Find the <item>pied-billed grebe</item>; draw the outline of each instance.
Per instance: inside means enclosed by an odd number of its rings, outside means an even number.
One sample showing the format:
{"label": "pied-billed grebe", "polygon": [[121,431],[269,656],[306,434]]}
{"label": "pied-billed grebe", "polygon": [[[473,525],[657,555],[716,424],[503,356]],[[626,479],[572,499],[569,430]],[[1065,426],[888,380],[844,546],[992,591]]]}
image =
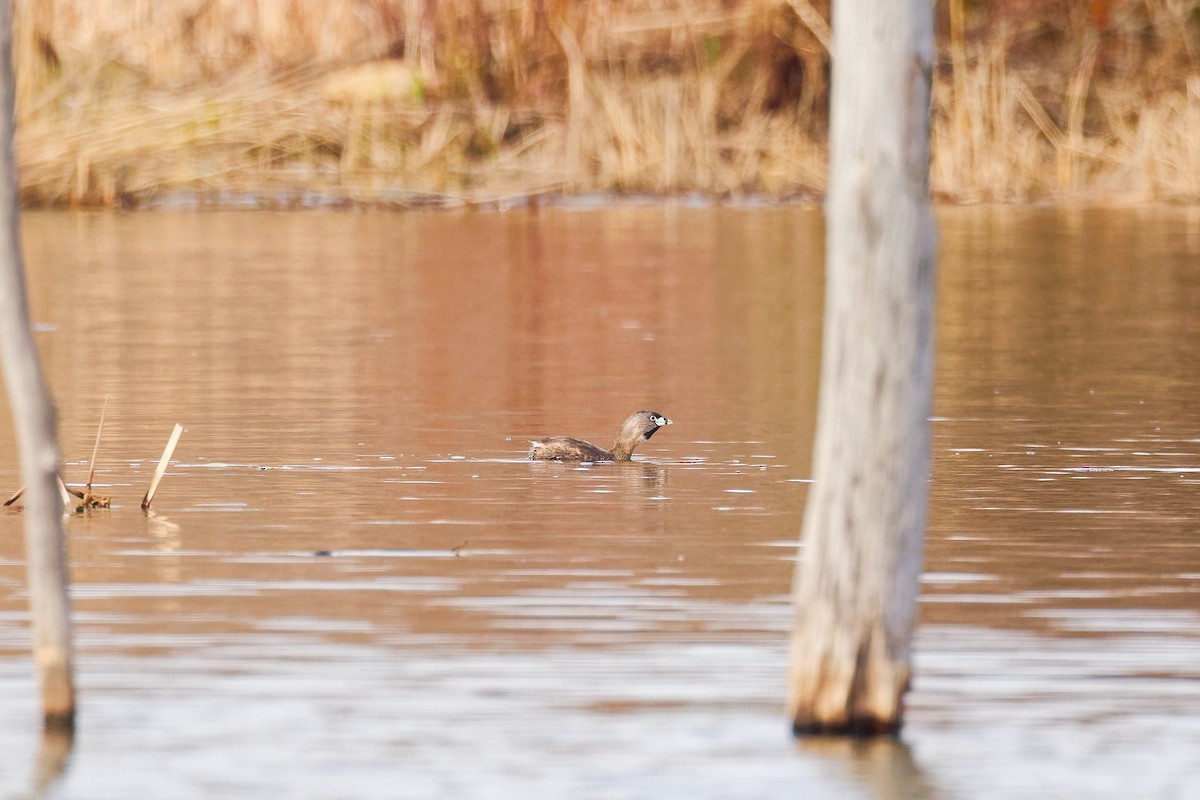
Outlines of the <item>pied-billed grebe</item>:
{"label": "pied-billed grebe", "polygon": [[590,461],[630,461],[633,450],[643,441],[647,440],[661,427],[672,424],[672,420],[654,411],[642,410],[631,415],[624,423],[611,450],[605,450],[587,441],[570,437],[552,437],[533,442],[529,455],[529,460]]}

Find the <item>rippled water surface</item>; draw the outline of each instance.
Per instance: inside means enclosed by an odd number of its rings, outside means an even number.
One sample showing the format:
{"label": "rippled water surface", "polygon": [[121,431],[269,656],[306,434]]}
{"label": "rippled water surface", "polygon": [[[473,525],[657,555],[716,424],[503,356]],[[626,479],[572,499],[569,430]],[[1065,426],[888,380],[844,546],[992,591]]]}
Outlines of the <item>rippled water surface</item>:
{"label": "rippled water surface", "polygon": [[[1184,209],[1093,211],[958,209],[943,211],[934,472],[915,689],[900,742],[791,741],[781,712],[789,612],[787,597],[808,473],[819,361],[822,237],[820,214],[809,210],[619,206],[487,213],[28,215],[24,230],[38,337],[59,407],[68,481],[82,483],[102,402],[110,397],[96,480],[114,508],[68,519],[79,649],[80,732],[68,757],[41,741],[28,637],[20,513],[0,517],[0,794],[67,798],[651,798],[1200,797],[1200,212]],[[645,406],[675,419],[626,465],[576,466],[526,462],[527,439],[550,434],[581,435],[607,446],[624,416]],[[187,427],[150,516],[136,507],[174,422]],[[0,491],[20,483],[8,417],[0,424]]]}

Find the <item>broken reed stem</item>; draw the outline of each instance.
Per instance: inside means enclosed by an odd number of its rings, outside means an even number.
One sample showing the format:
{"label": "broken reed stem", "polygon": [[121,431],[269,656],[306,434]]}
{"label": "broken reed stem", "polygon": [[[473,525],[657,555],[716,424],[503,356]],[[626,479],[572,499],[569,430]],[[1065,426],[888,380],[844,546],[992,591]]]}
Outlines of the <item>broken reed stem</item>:
{"label": "broken reed stem", "polygon": [[91,491],[95,469],[95,465],[104,424],[108,400],[107,394],[102,407],[102,410],[89,467],[89,472],[83,496],[85,507],[87,504],[87,500],[91,495]]}
{"label": "broken reed stem", "polygon": [[[65,485],[60,476],[58,482],[59,491],[64,505],[70,504],[70,497],[73,495],[81,499],[84,497],[84,493],[71,489]],[[27,486],[23,486],[3,503],[4,508],[10,506],[23,496]]]}
{"label": "broken reed stem", "polygon": [[142,510],[148,510],[152,501],[158,485],[164,474],[174,449],[183,431],[183,427],[178,423],[176,423],[158,464],[148,490],[142,501],[141,506]]}
{"label": "broken reed stem", "polygon": [[[92,507],[108,507],[108,498],[93,496],[91,491],[99,445],[104,423],[108,398],[106,397],[102,411],[93,451],[86,485],[83,491],[68,487],[59,475],[57,479],[58,488],[64,505],[70,505],[72,496],[81,500],[80,510]],[[140,505],[143,510],[148,509],[183,430],[182,426],[177,423],[174,428],[157,467],[149,488]],[[23,485],[3,503],[3,507],[11,506],[24,495],[27,487]]]}

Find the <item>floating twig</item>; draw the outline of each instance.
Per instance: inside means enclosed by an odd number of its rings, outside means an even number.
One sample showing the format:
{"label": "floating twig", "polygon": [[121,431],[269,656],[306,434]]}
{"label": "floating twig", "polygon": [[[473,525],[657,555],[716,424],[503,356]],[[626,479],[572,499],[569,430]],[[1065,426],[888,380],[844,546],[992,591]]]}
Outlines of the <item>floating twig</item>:
{"label": "floating twig", "polygon": [[143,510],[148,510],[160,481],[164,474],[174,449],[183,431],[182,425],[176,423],[156,469],[149,488],[140,505]]}

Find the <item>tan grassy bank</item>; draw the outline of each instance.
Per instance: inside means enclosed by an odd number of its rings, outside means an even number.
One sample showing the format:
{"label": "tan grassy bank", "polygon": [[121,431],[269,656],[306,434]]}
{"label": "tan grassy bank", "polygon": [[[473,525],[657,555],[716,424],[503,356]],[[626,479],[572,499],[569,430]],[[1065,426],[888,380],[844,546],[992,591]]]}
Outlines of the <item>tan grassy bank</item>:
{"label": "tan grassy bank", "polygon": [[[455,200],[485,201],[538,193],[613,192],[753,194],[777,198],[819,195],[824,186],[829,62],[828,0],[326,0],[181,0],[159,3],[118,0],[15,0],[19,159],[23,196],[28,205],[132,205],[182,198],[270,205],[340,200],[400,203]],[[935,89],[934,189],[952,201],[1200,201],[1200,0],[951,0],[938,4],[940,57]]]}

